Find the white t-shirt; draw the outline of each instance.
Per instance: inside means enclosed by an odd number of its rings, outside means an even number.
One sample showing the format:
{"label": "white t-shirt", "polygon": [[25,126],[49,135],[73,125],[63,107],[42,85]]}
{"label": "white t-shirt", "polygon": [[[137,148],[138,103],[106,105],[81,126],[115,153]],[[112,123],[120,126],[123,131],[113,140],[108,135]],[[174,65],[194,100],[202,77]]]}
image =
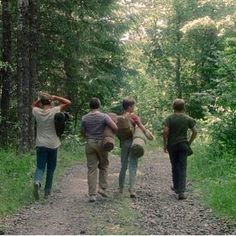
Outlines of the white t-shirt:
{"label": "white t-shirt", "polygon": [[56,106],[46,110],[36,107],[33,108],[32,112],[36,119],[37,125],[37,127],[36,146],[41,147],[45,147],[49,148],[54,149],[59,147],[61,143],[56,133],[54,122],[54,115],[59,112],[60,112],[60,106]]}

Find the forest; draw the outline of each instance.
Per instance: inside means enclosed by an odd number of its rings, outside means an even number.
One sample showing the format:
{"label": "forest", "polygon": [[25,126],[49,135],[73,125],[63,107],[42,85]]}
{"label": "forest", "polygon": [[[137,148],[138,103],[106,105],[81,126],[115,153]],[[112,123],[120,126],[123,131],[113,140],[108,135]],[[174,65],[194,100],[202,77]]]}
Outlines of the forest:
{"label": "forest", "polygon": [[[67,111],[74,117],[68,125],[63,139],[65,152],[80,152],[82,142],[79,136],[79,126],[81,117],[88,111],[88,102],[91,97],[99,97],[104,111],[118,111],[122,98],[129,96],[135,98],[137,105],[137,112],[156,137],[156,147],[162,148],[162,127],[164,118],[172,111],[172,103],[175,98],[183,98],[186,102],[186,112],[197,120],[199,133],[193,147],[194,155],[189,161],[189,175],[200,187],[205,196],[204,201],[219,212],[236,220],[236,137],[235,133],[236,125],[236,0],[78,0],[20,0],[14,1],[0,0],[1,23],[0,28],[0,46],[1,50],[0,65],[0,175],[0,200],[4,203],[9,196],[10,183],[3,180],[18,178],[21,172],[32,171],[32,162],[28,163],[27,155],[34,153],[35,145],[35,122],[32,115],[31,105],[41,91],[65,97],[72,101],[72,105]],[[13,211],[9,205],[0,206],[0,216]]]}

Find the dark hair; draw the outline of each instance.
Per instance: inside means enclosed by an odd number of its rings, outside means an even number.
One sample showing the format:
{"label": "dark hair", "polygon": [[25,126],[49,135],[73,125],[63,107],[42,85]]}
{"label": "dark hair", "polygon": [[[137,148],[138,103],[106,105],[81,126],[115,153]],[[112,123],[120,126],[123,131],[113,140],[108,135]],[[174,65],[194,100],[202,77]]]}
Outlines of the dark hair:
{"label": "dark hair", "polygon": [[173,109],[176,111],[184,111],[185,109],[185,101],[182,99],[178,99],[180,98],[176,99],[175,99],[173,103]]}
{"label": "dark hair", "polygon": [[100,100],[99,99],[99,98],[94,97],[90,100],[89,105],[90,109],[96,109],[100,108],[101,104]]}
{"label": "dark hair", "polygon": [[51,105],[51,100],[49,99],[47,98],[49,97],[43,96],[40,98],[40,101],[43,106],[47,105]]}
{"label": "dark hair", "polygon": [[124,110],[127,110],[129,106],[133,106],[135,103],[136,102],[132,99],[124,99],[122,102],[122,106]]}

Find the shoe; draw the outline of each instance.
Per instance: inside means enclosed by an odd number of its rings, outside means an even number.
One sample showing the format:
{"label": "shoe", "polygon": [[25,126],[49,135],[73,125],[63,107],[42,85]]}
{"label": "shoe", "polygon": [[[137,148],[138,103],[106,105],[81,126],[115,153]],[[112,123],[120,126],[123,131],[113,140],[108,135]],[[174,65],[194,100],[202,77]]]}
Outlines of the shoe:
{"label": "shoe", "polygon": [[48,198],[51,194],[51,192],[48,192],[48,191],[44,193],[44,198],[47,199],[48,199]]}
{"label": "shoe", "polygon": [[119,187],[118,189],[118,193],[123,194],[123,190],[124,192],[123,187]]}
{"label": "shoe", "polygon": [[187,198],[185,194],[184,193],[180,193],[179,195],[178,193],[178,200],[183,200]]}
{"label": "shoe", "polygon": [[129,189],[130,194],[130,198],[136,198],[136,196],[135,192],[131,189]]}
{"label": "shoe", "polygon": [[105,197],[108,197],[108,195],[105,189],[99,188],[98,192],[101,196]]}
{"label": "shoe", "polygon": [[91,195],[89,198],[89,202],[95,202],[96,200],[96,195]]}
{"label": "shoe", "polygon": [[175,188],[173,186],[169,187],[171,188],[171,190],[175,192]]}
{"label": "shoe", "polygon": [[40,200],[39,199],[39,190],[41,186],[39,182],[35,182],[34,185],[34,189],[33,194],[36,201]]}

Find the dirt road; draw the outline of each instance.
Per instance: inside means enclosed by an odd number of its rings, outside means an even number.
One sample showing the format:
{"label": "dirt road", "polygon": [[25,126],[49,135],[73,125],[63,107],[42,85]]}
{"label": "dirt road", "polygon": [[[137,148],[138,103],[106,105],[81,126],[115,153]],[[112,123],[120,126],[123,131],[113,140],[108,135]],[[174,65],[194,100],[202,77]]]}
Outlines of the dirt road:
{"label": "dirt road", "polygon": [[110,156],[109,191],[109,198],[103,198],[100,195],[95,203],[89,203],[87,194],[86,163],[77,165],[62,176],[60,182],[55,188],[54,194],[47,200],[43,200],[24,209],[14,216],[1,222],[4,226],[4,233],[17,235],[38,234],[78,234],[156,234],[236,234],[236,230],[230,226],[226,220],[220,219],[214,216],[211,210],[202,206],[193,194],[191,185],[189,183],[188,199],[179,202],[170,188],[171,183],[170,166],[168,158],[164,153],[158,151],[147,154],[140,159],[137,180],[137,199],[130,199],[127,190],[122,196],[117,193],[117,182],[120,163],[118,156]]}

